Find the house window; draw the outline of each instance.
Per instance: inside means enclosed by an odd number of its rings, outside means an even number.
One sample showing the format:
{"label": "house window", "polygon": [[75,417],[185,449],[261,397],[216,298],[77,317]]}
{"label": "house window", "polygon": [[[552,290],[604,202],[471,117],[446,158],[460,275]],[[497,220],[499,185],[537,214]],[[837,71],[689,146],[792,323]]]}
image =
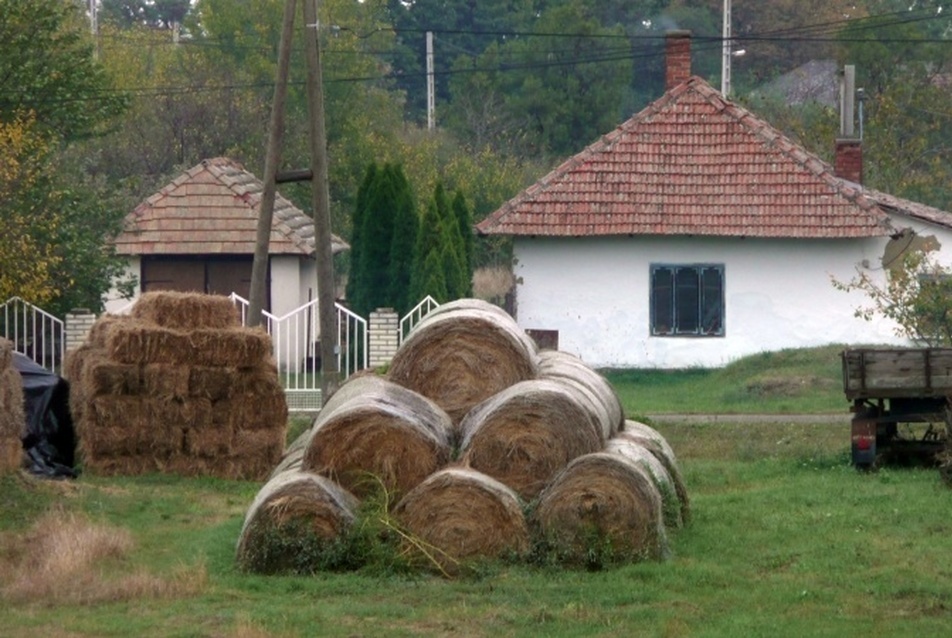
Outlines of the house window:
{"label": "house window", "polygon": [[655,336],[724,336],[724,265],[701,264],[686,265],[651,265],[651,334]]}

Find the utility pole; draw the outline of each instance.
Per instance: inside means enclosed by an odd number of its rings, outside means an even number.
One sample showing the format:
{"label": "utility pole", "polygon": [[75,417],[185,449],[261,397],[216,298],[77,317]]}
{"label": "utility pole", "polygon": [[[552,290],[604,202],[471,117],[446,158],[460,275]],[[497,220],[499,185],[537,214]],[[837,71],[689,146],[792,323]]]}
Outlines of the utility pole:
{"label": "utility pole", "polygon": [[93,59],[98,61],[99,55],[98,23],[98,17],[97,10],[98,12],[97,0],[89,0],[89,9],[91,32],[93,39]]}
{"label": "utility pole", "polygon": [[426,57],[427,79],[427,118],[428,130],[433,131],[435,127],[435,94],[434,71],[433,36],[432,31],[426,31]]}
{"label": "utility pole", "polygon": [[325,124],[317,11],[317,0],[304,0],[305,52],[307,63],[307,89],[310,130],[309,140],[312,172],[312,197],[316,248],[318,299],[322,371],[321,380],[323,402],[336,393],[340,380],[338,361],[338,333],[333,265]]}
{"label": "utility pole", "polygon": [[267,277],[269,257],[269,247],[276,193],[277,174],[280,163],[284,131],[284,118],[291,48],[296,0],[286,0],[283,21],[269,131],[268,146],[266,152],[263,189],[256,229],[256,241],[250,287],[247,325],[253,327],[261,324],[267,289]]}
{"label": "utility pole", "polygon": [[731,88],[731,58],[732,54],[731,47],[731,0],[724,0],[723,7],[722,55],[722,64],[721,93],[723,98],[728,98]]}
{"label": "utility pole", "polygon": [[286,0],[270,125],[263,189],[256,232],[256,242],[247,322],[250,327],[260,325],[266,292],[270,237],[277,183],[296,181],[311,181],[317,270],[318,306],[321,352],[321,379],[322,401],[326,401],[336,391],[339,384],[338,351],[338,337],[327,170],[326,141],[318,33],[317,0],[302,0],[307,74],[307,93],[309,116],[310,169],[279,172],[284,130],[284,116],[296,0]]}

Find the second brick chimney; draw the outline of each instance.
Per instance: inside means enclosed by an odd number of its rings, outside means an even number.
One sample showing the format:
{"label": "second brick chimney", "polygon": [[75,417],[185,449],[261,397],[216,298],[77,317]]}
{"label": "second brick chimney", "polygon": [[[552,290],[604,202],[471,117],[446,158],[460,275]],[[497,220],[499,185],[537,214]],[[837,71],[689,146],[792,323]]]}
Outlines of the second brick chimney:
{"label": "second brick chimney", "polygon": [[856,138],[841,138],[836,140],[835,147],[834,172],[837,177],[859,184],[863,183],[863,164],[862,141]]}
{"label": "second brick chimney", "polygon": [[675,86],[687,80],[691,74],[691,32],[686,30],[674,30],[666,32],[665,64],[666,68],[665,91],[669,90]]}

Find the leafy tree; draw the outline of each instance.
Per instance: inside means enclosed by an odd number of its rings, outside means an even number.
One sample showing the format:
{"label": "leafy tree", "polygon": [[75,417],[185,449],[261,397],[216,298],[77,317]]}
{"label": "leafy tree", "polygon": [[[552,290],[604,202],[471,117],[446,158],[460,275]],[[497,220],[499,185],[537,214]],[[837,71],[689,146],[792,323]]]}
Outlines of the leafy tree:
{"label": "leafy tree", "polygon": [[0,294],[16,294],[59,315],[78,305],[100,311],[102,296],[122,267],[106,244],[118,230],[123,211],[112,205],[111,190],[89,181],[66,159],[69,145],[107,130],[111,118],[120,112],[125,102],[114,93],[105,70],[93,60],[87,25],[75,5],[57,0],[18,1],[0,0],[0,82],[0,167],[0,224],[4,234],[0,256]]}
{"label": "leafy tree", "polygon": [[0,210],[4,237],[0,244],[0,302],[12,296],[20,296],[36,304],[45,304],[56,296],[56,287],[51,275],[60,259],[49,243],[45,243],[37,235],[38,230],[48,232],[51,221],[45,216],[37,217],[29,199],[46,167],[43,159],[48,153],[48,146],[34,130],[32,119],[18,119],[8,123],[0,122],[0,200],[4,203]]}
{"label": "leafy tree", "polygon": [[84,17],[75,4],[58,0],[0,0],[0,120],[10,123],[15,117],[32,117],[37,134],[47,135],[66,142],[103,132],[113,117],[121,112],[126,104],[124,98],[113,90],[110,80],[102,66],[92,61],[92,47]]}
{"label": "leafy tree", "polygon": [[[744,49],[747,54],[732,65],[732,84],[741,90],[755,87],[810,60],[834,58],[836,53],[833,37],[838,29],[848,20],[866,15],[865,3],[852,0],[762,0],[758,2],[733,2],[731,9],[732,35],[737,49]],[[722,25],[723,0],[703,0],[701,5],[718,18],[718,25]],[[706,46],[720,61],[721,42],[715,42]],[[676,0],[672,4],[681,5],[696,4],[681,0]]]}
{"label": "leafy tree", "polygon": [[[865,88],[864,119],[864,179],[869,186],[944,209],[952,208],[952,193],[947,189],[952,177],[952,167],[946,159],[952,150],[952,121],[948,116],[948,105],[952,97],[952,89],[947,80],[952,64],[952,50],[949,46],[948,34],[952,32],[952,16],[928,8],[915,10],[908,16],[885,13],[852,23],[840,33],[842,61],[857,66],[857,86]],[[876,3],[880,10],[892,4]]]}
{"label": "leafy tree", "polygon": [[108,241],[120,230],[121,210],[111,204],[108,192],[83,185],[82,178],[55,161],[55,149],[30,120],[17,120],[10,124],[0,123],[0,199],[0,225],[4,230],[4,237],[0,244],[0,301],[15,295],[60,316],[76,307],[86,307],[98,312],[102,307],[101,296],[124,270],[121,263],[116,257]]}
{"label": "leafy tree", "polygon": [[123,27],[144,26],[155,28],[170,29],[173,25],[182,24],[191,6],[189,0],[102,0],[99,15],[102,22],[111,22]]}
{"label": "leafy tree", "polygon": [[470,58],[481,53],[492,43],[501,43],[515,33],[527,30],[535,19],[537,8],[532,0],[484,0],[477,2],[470,0],[388,0],[389,18],[397,33],[396,50],[390,61],[396,71],[398,87],[407,94],[407,115],[411,121],[424,122],[426,117],[426,31],[438,32],[434,39],[434,60],[439,72],[436,77],[436,98],[441,105],[450,100],[447,69],[454,68],[459,57]]}
{"label": "leafy tree", "polygon": [[856,309],[855,315],[869,321],[880,315],[896,323],[896,334],[926,346],[952,346],[952,272],[938,264],[927,249],[905,251],[887,268],[885,281],[879,281],[866,271],[859,271],[855,278],[845,283],[834,280],[833,285],[843,291],[860,291],[866,294],[870,304]]}
{"label": "leafy tree", "polygon": [[[492,44],[473,64],[476,69],[499,69],[508,66],[507,70],[455,75],[451,86],[455,109],[458,104],[465,105],[472,95],[488,95],[502,111],[497,120],[523,129],[525,137],[519,141],[521,152],[528,155],[547,154],[563,155],[577,151],[580,144],[586,144],[615,127],[626,113],[625,104],[632,74],[632,62],[627,37],[621,28],[604,28],[585,5],[570,3],[552,8],[543,13],[532,28],[537,37],[521,37],[501,45]],[[457,114],[455,122],[473,122],[472,115]],[[571,34],[557,35],[567,33],[564,25],[572,25]],[[509,139],[513,139],[511,132],[505,132]]]}

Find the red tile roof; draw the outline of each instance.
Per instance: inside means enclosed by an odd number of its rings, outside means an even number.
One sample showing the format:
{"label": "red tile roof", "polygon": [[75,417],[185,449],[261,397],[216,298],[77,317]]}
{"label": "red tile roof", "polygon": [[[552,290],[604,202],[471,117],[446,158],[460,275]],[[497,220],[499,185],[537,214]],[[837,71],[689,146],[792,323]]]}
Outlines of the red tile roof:
{"label": "red tile roof", "polygon": [[[262,182],[236,162],[226,158],[207,159],[188,170],[143,202],[125,218],[125,228],[115,241],[118,254],[128,255],[177,254],[254,254],[258,213],[263,187]],[[313,220],[281,196],[276,195],[270,241],[270,254],[289,254],[312,255],[316,252]],[[332,240],[333,253],[339,252],[349,246],[335,235]]]}
{"label": "red tile roof", "polygon": [[532,236],[679,235],[735,236],[785,238],[839,238],[884,236],[892,233],[887,216],[861,187],[833,176],[833,168],[745,109],[722,98],[719,92],[695,75],[672,88],[651,105],[529,187],[477,225],[479,234]]}

